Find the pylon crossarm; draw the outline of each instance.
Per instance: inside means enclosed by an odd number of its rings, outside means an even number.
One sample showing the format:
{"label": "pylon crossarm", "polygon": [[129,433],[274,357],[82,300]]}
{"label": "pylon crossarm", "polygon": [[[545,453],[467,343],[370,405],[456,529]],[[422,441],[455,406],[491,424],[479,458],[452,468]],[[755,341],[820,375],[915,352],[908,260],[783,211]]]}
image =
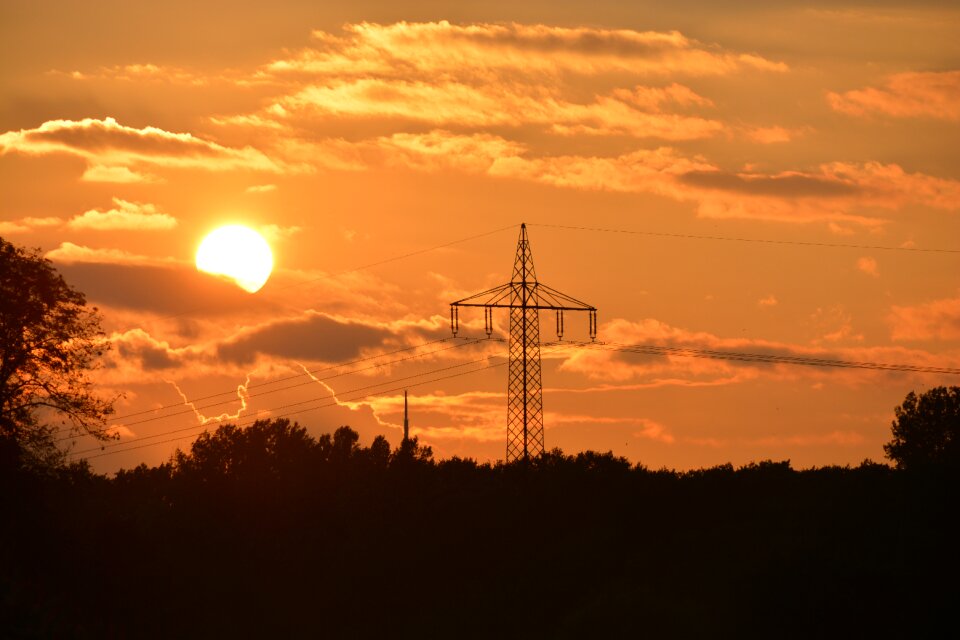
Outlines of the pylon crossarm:
{"label": "pylon crossarm", "polygon": [[573,310],[596,311],[595,307],[558,291],[542,283],[536,283],[536,294],[540,299],[540,304],[548,303],[543,308],[561,308],[564,310]]}
{"label": "pylon crossarm", "polygon": [[530,304],[524,305],[520,303],[511,304],[507,303],[490,304],[480,303],[468,304],[451,305],[451,306],[474,307],[483,307],[538,310],[576,311],[593,311],[592,308],[560,306],[548,304]]}
{"label": "pylon crossarm", "polygon": [[[525,287],[520,283],[513,282],[502,285],[451,303],[451,307],[520,308],[546,310],[575,311],[596,311],[595,307],[559,292],[552,288],[538,283],[527,283]],[[526,289],[526,296],[522,294]]]}
{"label": "pylon crossarm", "polygon": [[451,306],[470,306],[474,307],[493,306],[509,306],[500,304],[503,299],[509,298],[513,290],[511,284],[513,283],[507,283],[467,297],[451,303]]}

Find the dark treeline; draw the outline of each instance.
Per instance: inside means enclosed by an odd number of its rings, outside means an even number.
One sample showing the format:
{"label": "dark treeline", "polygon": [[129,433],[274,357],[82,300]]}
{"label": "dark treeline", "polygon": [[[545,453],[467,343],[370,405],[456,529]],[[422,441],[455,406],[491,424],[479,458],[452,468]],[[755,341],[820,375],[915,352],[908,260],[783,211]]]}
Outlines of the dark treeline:
{"label": "dark treeline", "polygon": [[491,465],[460,459],[434,461],[429,449],[411,441],[394,450],[381,437],[365,448],[348,427],[315,440],[297,425],[277,419],[206,434],[167,464],[100,476],[82,464],[41,471],[24,469],[11,453],[2,460],[0,506],[0,634],[4,637],[478,637],[730,636],[885,635],[900,631],[923,635],[942,623],[955,624],[957,531],[951,520],[957,501],[949,473],[909,473],[876,463],[795,471],[788,462],[761,462],[736,469],[729,465],[688,472],[650,470],[609,454],[553,452],[528,464]]}

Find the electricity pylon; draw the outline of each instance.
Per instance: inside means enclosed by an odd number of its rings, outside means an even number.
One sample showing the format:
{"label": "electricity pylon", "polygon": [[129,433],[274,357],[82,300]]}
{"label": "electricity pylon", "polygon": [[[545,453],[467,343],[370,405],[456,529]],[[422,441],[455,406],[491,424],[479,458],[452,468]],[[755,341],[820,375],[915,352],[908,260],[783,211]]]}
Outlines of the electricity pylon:
{"label": "electricity pylon", "polygon": [[493,330],[493,308],[510,308],[509,365],[506,462],[542,455],[544,449],[539,310],[553,310],[556,314],[556,332],[559,340],[564,336],[564,311],[587,311],[589,315],[589,330],[591,339],[595,339],[597,331],[597,309],[537,281],[530,245],[525,224],[521,226],[511,281],[507,283],[451,303],[451,330],[455,337],[459,329],[459,307],[484,307],[486,335],[490,337]]}

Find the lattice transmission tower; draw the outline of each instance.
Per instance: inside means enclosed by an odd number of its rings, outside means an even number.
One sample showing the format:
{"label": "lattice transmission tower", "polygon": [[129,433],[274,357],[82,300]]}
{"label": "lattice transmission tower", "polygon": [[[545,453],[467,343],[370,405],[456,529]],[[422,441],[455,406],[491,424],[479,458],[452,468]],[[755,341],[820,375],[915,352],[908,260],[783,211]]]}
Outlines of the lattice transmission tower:
{"label": "lattice transmission tower", "polygon": [[510,310],[509,357],[506,462],[538,456],[545,452],[542,395],[539,310],[554,310],[556,315],[556,332],[559,340],[564,336],[564,311],[586,311],[589,315],[589,331],[591,339],[595,339],[597,331],[597,309],[537,281],[530,244],[525,223],[521,226],[511,281],[507,283],[451,303],[451,329],[455,337],[459,329],[459,307],[484,307],[486,333],[489,338],[493,331],[493,308],[506,308]]}

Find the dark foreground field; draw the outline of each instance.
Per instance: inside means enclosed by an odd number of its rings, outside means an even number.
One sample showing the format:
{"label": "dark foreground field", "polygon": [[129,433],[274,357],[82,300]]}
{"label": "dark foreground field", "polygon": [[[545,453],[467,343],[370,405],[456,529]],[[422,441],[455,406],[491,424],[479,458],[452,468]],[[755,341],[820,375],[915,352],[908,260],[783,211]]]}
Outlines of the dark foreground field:
{"label": "dark foreground field", "polygon": [[393,451],[382,440],[362,449],[348,428],[316,441],[281,419],[205,436],[168,466],[135,469],[107,479],[77,467],[41,473],[21,470],[9,459],[0,472],[0,634],[4,637],[417,637],[806,636],[929,635],[941,624],[955,634],[958,608],[956,527],[948,521],[958,505],[948,474],[906,474],[878,464],[796,471],[786,462],[763,462],[738,469],[727,466],[692,472],[650,471],[609,455],[555,453],[529,464],[487,466],[457,459],[435,462],[415,442]]}

